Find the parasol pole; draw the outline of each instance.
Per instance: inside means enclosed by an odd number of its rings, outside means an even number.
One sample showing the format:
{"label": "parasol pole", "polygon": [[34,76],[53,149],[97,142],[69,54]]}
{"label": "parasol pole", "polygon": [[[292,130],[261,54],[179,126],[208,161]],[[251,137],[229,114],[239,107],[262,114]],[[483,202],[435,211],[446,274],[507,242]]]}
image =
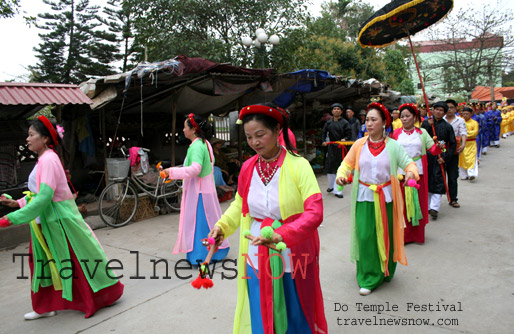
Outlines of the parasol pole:
{"label": "parasol pole", "polygon": [[[430,118],[431,116],[428,99],[425,90],[422,78],[417,60],[417,58],[414,51],[412,42],[407,28],[405,27],[406,32],[407,30],[407,35],[411,49],[412,54],[414,59],[417,71],[422,89],[424,99],[428,117]],[[448,187],[446,180],[445,172],[443,164],[440,164],[443,180],[447,196],[448,201],[451,202],[451,200]],[[432,123],[432,130],[435,137],[436,133],[434,123]],[[438,158],[441,158],[441,155],[438,155]]]}
{"label": "parasol pole", "polygon": [[[417,71],[422,89],[424,99],[426,108],[427,108],[427,114],[430,119],[431,116],[428,99],[425,91],[424,84],[422,78],[417,60],[417,58],[414,51],[412,42],[408,31],[406,28],[407,32],[407,35],[411,49],[412,54],[414,59]],[[435,132],[434,125],[432,125],[433,131],[435,136]]]}

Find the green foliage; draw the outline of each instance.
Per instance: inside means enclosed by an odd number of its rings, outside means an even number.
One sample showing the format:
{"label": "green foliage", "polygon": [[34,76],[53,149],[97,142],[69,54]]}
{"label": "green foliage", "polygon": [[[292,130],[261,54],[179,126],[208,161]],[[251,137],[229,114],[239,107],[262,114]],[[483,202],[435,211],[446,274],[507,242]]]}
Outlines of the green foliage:
{"label": "green foliage", "polygon": [[103,11],[107,16],[107,18],[98,18],[108,27],[109,41],[114,41],[114,45],[116,46],[116,51],[113,56],[116,61],[122,60],[122,65],[120,69],[122,72],[126,72],[129,66],[134,68],[136,64],[129,64],[130,57],[134,52],[134,47],[133,43],[134,39],[133,26],[133,20],[134,12],[129,1],[125,0],[109,0],[103,10]]}
{"label": "green foliage", "polygon": [[371,5],[360,0],[355,1],[353,0],[339,0],[330,2],[325,6],[324,11],[330,14],[337,23],[340,29],[345,31],[350,38],[355,39],[357,38],[361,26],[375,11]]}
{"label": "green foliage", "polygon": [[97,16],[99,6],[89,6],[89,0],[82,0],[78,3],[74,0],[62,0],[55,2],[48,0],[42,1],[51,7],[52,12],[37,15],[44,22],[35,26],[47,32],[39,34],[43,41],[35,49],[39,63],[32,69],[38,72],[38,80],[44,82],[71,83],[79,83],[86,80],[91,76],[101,76],[114,73],[109,63],[115,60],[114,55],[116,49],[115,45],[109,44],[104,41],[114,42],[114,36],[98,28],[102,25]]}
{"label": "green foliage", "polygon": [[404,95],[414,95],[414,85],[411,79],[410,79],[407,66],[405,62],[405,57],[404,53],[400,50],[396,49],[386,49],[385,55],[383,59],[385,63],[385,70],[386,70],[384,82],[390,85],[393,90],[400,91]]}
{"label": "green foliage", "polygon": [[414,85],[413,81],[409,78],[402,80],[396,89],[396,90],[401,92],[404,95],[415,95]]}
{"label": "green foliage", "polygon": [[31,116],[26,119],[29,120],[33,120],[42,115],[48,118],[49,119],[54,117],[51,111],[52,111],[52,106],[46,106]]}
{"label": "green foliage", "polygon": [[0,0],[0,18],[9,18],[19,13],[20,1],[21,0]]}
{"label": "green foliage", "polygon": [[[38,15],[43,22],[37,26],[45,31],[41,36],[43,41],[36,49],[40,63],[32,69],[32,77],[38,81],[65,82],[82,82],[90,76],[111,75],[113,62],[122,60],[121,71],[127,71],[140,61],[162,61],[181,54],[191,57],[201,57],[217,62],[228,62],[238,66],[255,67],[274,67],[280,74],[306,68],[325,70],[334,75],[362,79],[375,78],[404,93],[411,93],[413,89],[404,61],[404,49],[380,50],[360,47],[356,41],[360,26],[373,12],[372,6],[359,0],[341,0],[328,3],[319,17],[313,18],[307,11],[306,0],[266,0],[256,1],[234,0],[109,0],[103,10],[107,17],[102,19],[97,15],[99,8],[89,5],[88,0],[62,0],[58,1],[42,0],[51,7],[53,12]],[[257,28],[264,28],[269,35],[278,34],[281,40],[278,46],[266,46],[260,49],[242,46],[241,37],[246,34],[253,38]]]}
{"label": "green foliage", "polygon": [[[261,58],[251,56],[255,50],[244,47],[241,43],[241,36],[246,35],[252,36],[257,28],[263,28],[270,34],[282,34],[291,27],[300,26],[306,16],[305,0],[264,0],[260,1],[220,0],[207,1],[199,0],[171,0],[167,1],[143,0],[129,0],[134,8],[135,43],[139,49],[139,59],[143,60],[146,56],[149,61],[163,60],[181,54],[191,57],[197,56],[220,62],[230,62],[236,65],[248,66],[261,64]],[[265,66],[269,66],[269,55],[266,55]]]}

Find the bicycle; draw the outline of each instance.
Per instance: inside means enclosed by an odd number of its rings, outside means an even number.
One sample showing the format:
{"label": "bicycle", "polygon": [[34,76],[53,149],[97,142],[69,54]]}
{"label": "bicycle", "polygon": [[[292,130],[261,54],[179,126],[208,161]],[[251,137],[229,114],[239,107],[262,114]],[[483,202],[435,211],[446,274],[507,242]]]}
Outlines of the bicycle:
{"label": "bicycle", "polygon": [[[155,201],[154,210],[159,212],[161,209],[157,201],[162,200],[168,208],[174,211],[180,211],[181,193],[181,180],[164,180],[159,175],[159,168],[160,162],[156,167],[157,171],[156,176],[158,181],[155,185],[147,183],[142,179],[144,175],[141,171],[131,172],[130,161],[122,147],[121,151],[125,159],[107,159],[107,170],[109,173],[109,182],[100,195],[99,200],[99,213],[100,217],[105,224],[112,227],[121,227],[127,225],[133,218],[137,211],[140,196],[147,196]],[[149,152],[149,150],[143,148],[144,151]]]}

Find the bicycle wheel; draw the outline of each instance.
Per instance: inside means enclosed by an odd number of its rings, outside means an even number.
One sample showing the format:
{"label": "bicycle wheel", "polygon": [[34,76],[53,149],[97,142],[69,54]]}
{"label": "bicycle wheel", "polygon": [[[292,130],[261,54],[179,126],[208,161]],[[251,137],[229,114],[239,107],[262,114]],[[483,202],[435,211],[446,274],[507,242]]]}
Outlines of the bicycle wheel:
{"label": "bicycle wheel", "polygon": [[173,180],[172,182],[163,185],[160,190],[162,197],[161,197],[167,206],[174,211],[180,211],[182,187],[181,189],[181,185],[182,185],[180,180]]}
{"label": "bicycle wheel", "polygon": [[138,205],[138,198],[137,193],[133,186],[126,181],[111,183],[101,192],[99,202],[99,211],[100,217],[104,223],[112,227],[120,227],[129,223],[136,213]]}

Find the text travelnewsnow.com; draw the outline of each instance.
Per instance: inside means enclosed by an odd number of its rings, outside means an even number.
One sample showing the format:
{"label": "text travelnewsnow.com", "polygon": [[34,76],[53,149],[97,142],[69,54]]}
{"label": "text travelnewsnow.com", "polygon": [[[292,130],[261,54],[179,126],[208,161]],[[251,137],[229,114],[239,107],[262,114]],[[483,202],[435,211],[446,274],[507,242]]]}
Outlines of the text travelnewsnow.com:
{"label": "text travelnewsnow.com", "polygon": [[[443,303],[439,302],[431,303],[419,303],[407,302],[401,307],[397,304],[388,302],[373,304],[358,302],[350,308],[347,304],[334,302],[334,312],[351,313],[348,317],[342,317],[338,315],[336,320],[338,326],[459,326],[458,318],[440,317],[436,319],[403,317],[406,314],[399,314],[400,311],[416,314],[428,314],[426,315],[441,314],[444,312],[461,312],[463,311],[461,302],[453,303]],[[371,315],[368,317],[353,316],[356,311],[360,315],[366,315],[370,313],[374,313],[379,315]]]}

